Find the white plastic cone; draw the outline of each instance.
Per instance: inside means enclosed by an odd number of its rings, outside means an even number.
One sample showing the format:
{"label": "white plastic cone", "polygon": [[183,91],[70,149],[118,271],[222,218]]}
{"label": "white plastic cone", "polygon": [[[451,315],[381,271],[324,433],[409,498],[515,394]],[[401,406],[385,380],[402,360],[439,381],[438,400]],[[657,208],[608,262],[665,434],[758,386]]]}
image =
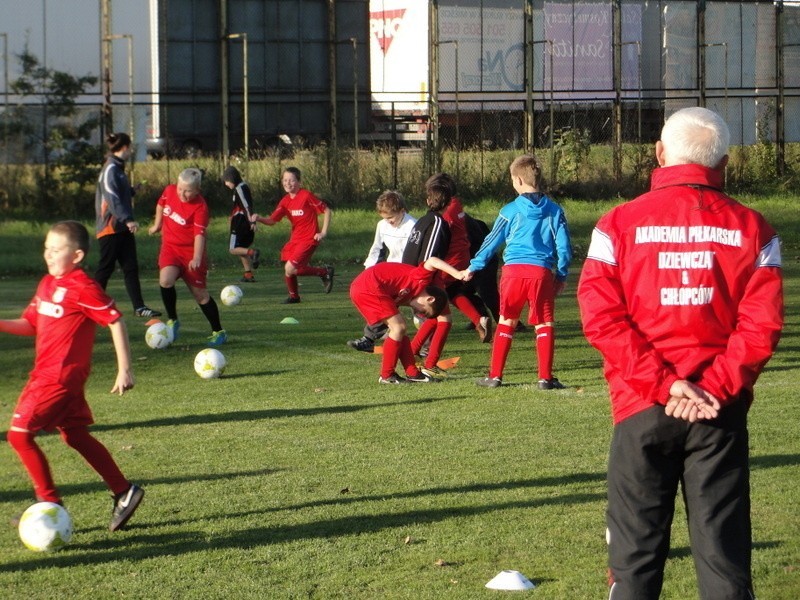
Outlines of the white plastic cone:
{"label": "white plastic cone", "polygon": [[485,585],[486,588],[498,590],[511,591],[529,590],[535,588],[535,585],[521,573],[515,570],[504,570],[499,573]]}

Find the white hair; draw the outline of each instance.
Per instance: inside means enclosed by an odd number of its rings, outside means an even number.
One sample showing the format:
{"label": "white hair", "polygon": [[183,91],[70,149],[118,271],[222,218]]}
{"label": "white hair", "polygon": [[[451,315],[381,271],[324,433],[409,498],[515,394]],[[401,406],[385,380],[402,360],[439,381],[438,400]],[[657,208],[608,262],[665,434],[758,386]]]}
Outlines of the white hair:
{"label": "white hair", "polygon": [[703,107],[691,107],[678,110],[667,119],[661,133],[661,141],[663,145],[666,165],[697,164],[712,168],[716,168],[727,153],[730,139],[729,129],[725,122],[717,113]]}
{"label": "white hair", "polygon": [[196,168],[186,168],[178,175],[178,180],[196,189],[200,189],[202,180],[202,172]]}

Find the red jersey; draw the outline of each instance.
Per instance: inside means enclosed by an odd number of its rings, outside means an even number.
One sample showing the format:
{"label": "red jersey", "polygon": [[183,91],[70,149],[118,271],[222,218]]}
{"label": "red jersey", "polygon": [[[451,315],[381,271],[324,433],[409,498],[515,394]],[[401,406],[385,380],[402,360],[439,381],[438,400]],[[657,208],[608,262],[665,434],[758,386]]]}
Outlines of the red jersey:
{"label": "red jersey", "polygon": [[357,276],[353,283],[359,282],[359,287],[381,295],[390,297],[396,305],[404,305],[410,300],[422,294],[427,286],[431,284],[436,272],[427,270],[422,265],[418,266],[407,265],[403,263],[380,263],[365,270]]}
{"label": "red jersey", "polygon": [[195,237],[199,235],[205,236],[209,221],[209,212],[206,200],[199,194],[191,202],[182,202],[177,193],[177,185],[173,184],[166,187],[158,201],[158,206],[163,207],[162,234],[162,252],[165,245],[169,246],[176,250],[193,251]]}
{"label": "red jersey", "polygon": [[350,288],[350,296],[352,301],[370,325],[377,323],[392,316],[398,312],[397,306],[405,305],[414,298],[424,293],[424,289],[432,283],[436,271],[430,271],[421,266],[415,266],[402,263],[394,263],[382,262],[363,270],[353,281]]}
{"label": "red jersey", "polygon": [[605,375],[609,385],[615,424],[656,404],[666,404],[671,386],[678,378],[693,381],[725,403],[751,390],[758,376],[777,344],[783,320],[781,260],[779,238],[762,216],[723,194],[720,172],[697,165],[682,165],[655,169],[650,192],[603,215],[594,230],[579,284],[578,295],[585,336],[603,354]]}
{"label": "red jersey", "polygon": [[59,384],[71,390],[82,390],[90,372],[92,351],[95,337],[96,324],[106,326],[122,318],[114,303],[97,282],[92,279],[79,267],[60,278],[46,275],[40,282],[35,295],[21,316],[36,329],[36,353],[31,379],[39,383]]}
{"label": "red jersey", "polygon": [[[448,224],[450,232],[450,242],[447,254],[443,260],[458,270],[462,270],[468,267],[470,259],[470,244],[467,232],[466,218],[466,214],[463,207],[458,199],[453,197],[448,205],[442,214],[442,217]],[[452,278],[443,274],[446,280],[453,282]]]}
{"label": "red jersey", "polygon": [[308,245],[317,243],[314,237],[320,231],[317,216],[325,212],[327,205],[308,190],[301,188],[293,198],[288,194],[283,197],[276,208],[269,217],[274,222],[280,221],[283,217],[287,217],[292,227],[289,243],[293,245],[301,244]]}

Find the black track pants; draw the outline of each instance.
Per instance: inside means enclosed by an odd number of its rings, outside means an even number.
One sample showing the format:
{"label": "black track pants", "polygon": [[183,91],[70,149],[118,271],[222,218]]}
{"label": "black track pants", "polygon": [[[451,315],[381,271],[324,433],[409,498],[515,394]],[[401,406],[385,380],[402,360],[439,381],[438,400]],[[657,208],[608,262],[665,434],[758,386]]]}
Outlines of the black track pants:
{"label": "black track pants", "polygon": [[609,459],[607,524],[610,532],[609,561],[613,583],[610,600],[640,600],[657,599],[661,591],[664,565],[670,548],[670,531],[679,483],[683,492],[700,595],[703,600],[721,599],[734,600],[752,599],[751,560],[751,539],[747,418],[747,402],[739,400],[721,410],[718,419],[691,424],[666,415],[663,406],[655,406],[623,421],[615,426]]}

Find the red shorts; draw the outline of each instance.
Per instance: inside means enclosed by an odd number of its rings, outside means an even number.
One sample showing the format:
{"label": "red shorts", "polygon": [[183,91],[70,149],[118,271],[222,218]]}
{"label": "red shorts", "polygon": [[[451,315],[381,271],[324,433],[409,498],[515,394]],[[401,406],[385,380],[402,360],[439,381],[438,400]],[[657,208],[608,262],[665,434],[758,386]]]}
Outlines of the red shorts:
{"label": "red shorts", "polygon": [[393,299],[388,295],[376,293],[365,286],[359,285],[359,279],[356,278],[350,288],[350,296],[351,300],[366,321],[368,325],[375,325],[399,313],[399,310]]}
{"label": "red shorts", "polygon": [[509,319],[519,319],[523,309],[526,304],[530,307],[528,321],[531,326],[554,321],[554,276],[549,269],[533,265],[507,265],[503,267],[500,282],[500,316]]}
{"label": "red shorts", "polygon": [[90,408],[85,398],[83,389],[71,390],[58,383],[41,383],[31,379],[26,385],[19,398],[11,420],[11,426],[30,431],[46,430],[51,431],[57,428],[66,428],[91,425],[94,421]]}
{"label": "red shorts", "polygon": [[207,286],[207,258],[204,254],[200,267],[196,270],[190,270],[188,266],[193,257],[193,249],[188,251],[162,245],[158,260],[158,268],[162,269],[169,266],[179,267],[180,273],[179,277],[192,287],[205,289]]}
{"label": "red shorts", "polygon": [[318,245],[319,244],[315,242],[309,245],[307,242],[295,242],[290,239],[284,246],[281,251],[280,260],[286,262],[290,262],[296,267],[303,266],[309,264],[310,260]]}

